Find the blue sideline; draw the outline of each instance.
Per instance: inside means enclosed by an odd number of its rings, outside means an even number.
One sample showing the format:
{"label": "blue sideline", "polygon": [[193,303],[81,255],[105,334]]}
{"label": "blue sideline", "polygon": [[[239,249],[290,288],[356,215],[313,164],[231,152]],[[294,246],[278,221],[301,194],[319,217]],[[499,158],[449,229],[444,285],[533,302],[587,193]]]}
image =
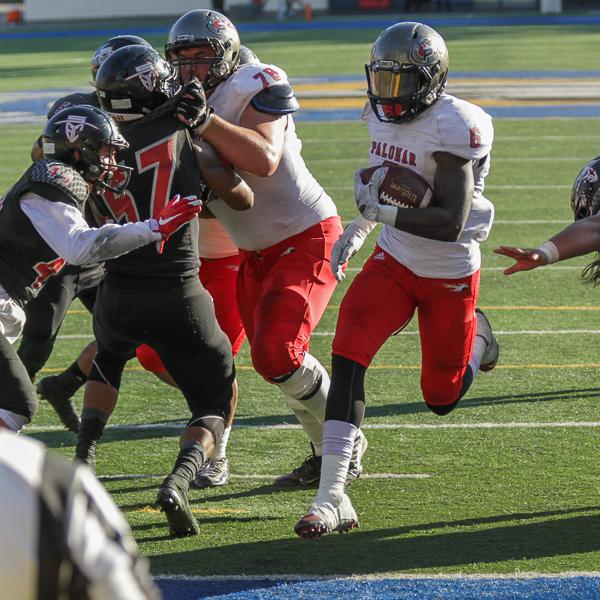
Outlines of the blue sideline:
{"label": "blue sideline", "polygon": [[325,600],[350,600],[385,599],[414,600],[463,600],[467,598],[488,599],[551,600],[555,599],[584,600],[598,599],[600,595],[600,576],[568,576],[564,577],[508,578],[429,578],[407,579],[329,579],[291,580],[270,578],[228,579],[213,580],[207,579],[181,579],[157,578],[157,582],[163,593],[165,600],[195,600],[201,598],[229,600],[267,600],[299,598]]}
{"label": "blue sideline", "polygon": [[[500,26],[565,25],[587,26],[600,24],[600,15],[513,15],[506,16],[478,16],[468,15],[457,17],[430,17],[426,15],[417,16],[421,21],[433,27]],[[367,27],[383,29],[397,22],[401,16],[387,16],[377,18],[369,17],[358,19],[313,21],[309,22],[259,22],[253,23],[243,22],[235,24],[241,33],[314,30],[363,29]],[[108,37],[131,33],[131,28],[94,28],[61,30],[0,32],[0,40],[86,37],[91,36]],[[136,28],[137,35],[158,34],[166,34],[169,28],[165,26],[145,27]]]}

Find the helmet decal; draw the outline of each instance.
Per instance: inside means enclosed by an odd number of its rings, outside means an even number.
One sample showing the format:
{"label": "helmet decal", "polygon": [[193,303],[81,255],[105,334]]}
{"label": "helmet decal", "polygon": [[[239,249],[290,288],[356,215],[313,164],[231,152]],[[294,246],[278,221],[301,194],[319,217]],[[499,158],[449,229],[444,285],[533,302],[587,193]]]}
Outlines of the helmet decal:
{"label": "helmet decal", "polygon": [[125,78],[126,80],[130,80],[135,78],[139,78],[143,86],[151,93],[155,88],[156,80],[156,74],[154,68],[152,64],[148,62],[136,67],[135,68],[136,73]]}
{"label": "helmet decal", "polygon": [[[65,133],[69,142],[73,143],[78,139],[86,124],[87,119],[85,116],[73,115],[69,115],[65,121],[57,121],[57,124],[65,124]],[[88,122],[87,126],[95,129],[99,128]]]}
{"label": "helmet decal", "polygon": [[582,181],[590,183],[594,183],[598,181],[598,175],[596,171],[592,166],[588,166],[584,172],[582,176]]}
{"label": "helmet decal", "polygon": [[226,20],[217,16],[213,16],[212,18],[208,19],[207,24],[207,29],[213,33],[218,34],[225,32],[228,28],[229,24]]}
{"label": "helmet decal", "polygon": [[434,54],[434,50],[432,47],[432,43],[431,39],[426,39],[416,44],[411,48],[410,55],[413,61],[417,63],[423,64],[427,63],[430,57]]}

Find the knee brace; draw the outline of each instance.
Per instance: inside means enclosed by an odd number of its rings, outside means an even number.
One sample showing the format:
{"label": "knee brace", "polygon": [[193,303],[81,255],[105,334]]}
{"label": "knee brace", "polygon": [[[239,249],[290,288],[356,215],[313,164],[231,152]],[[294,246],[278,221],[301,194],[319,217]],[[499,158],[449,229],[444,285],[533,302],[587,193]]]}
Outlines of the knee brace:
{"label": "knee brace", "polygon": [[271,379],[284,393],[299,401],[303,401],[310,400],[319,390],[322,386],[324,381],[329,384],[329,376],[324,368],[317,359],[308,353],[305,353],[302,365],[292,372],[282,376],[276,377]]}
{"label": "knee brace", "polygon": [[92,363],[92,367],[87,381],[94,381],[106,384],[119,391],[123,371],[126,363],[127,359],[103,350],[99,350]]}
{"label": "knee brace", "polygon": [[193,415],[191,419],[188,422],[187,427],[201,427],[209,431],[212,435],[215,446],[217,445],[225,429],[226,414],[215,414],[215,412],[206,413],[206,414]]}

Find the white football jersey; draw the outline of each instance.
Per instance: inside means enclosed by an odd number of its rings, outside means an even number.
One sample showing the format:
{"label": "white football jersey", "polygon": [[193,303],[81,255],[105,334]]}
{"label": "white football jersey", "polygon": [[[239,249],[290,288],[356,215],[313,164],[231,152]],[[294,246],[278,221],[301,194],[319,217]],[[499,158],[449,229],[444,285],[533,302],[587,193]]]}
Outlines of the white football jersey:
{"label": "white football jersey", "polygon": [[[275,173],[269,177],[259,177],[240,170],[239,175],[245,180],[254,193],[254,206],[247,211],[235,211],[220,200],[213,201],[210,206],[211,211],[221,222],[237,247],[246,250],[262,250],[301,232],[322,221],[337,214],[335,204],[308,170],[301,155],[301,142],[296,134],[293,118],[288,114],[286,131],[282,158]],[[287,74],[276,66],[257,63],[242,66],[216,88],[210,96],[208,102],[219,116],[235,125],[239,124],[242,115],[253,97],[267,87],[287,83]]]}
{"label": "white football jersey", "polygon": [[419,276],[437,278],[460,278],[470,275],[480,268],[481,258],[479,244],[488,237],[494,217],[494,208],[491,202],[483,196],[485,178],[490,169],[490,155],[493,138],[492,118],[482,109],[468,102],[443,93],[435,104],[411,121],[402,124],[384,123],[379,121],[367,102],[361,118],[367,123],[371,138],[369,167],[386,161],[396,163],[415,170],[433,187],[437,163],[434,158],[434,152],[445,152],[473,161],[474,191],[471,209],[461,236],[456,242],[443,242],[413,235],[385,224],[377,241],[383,249]]}
{"label": "white football jersey", "polygon": [[218,219],[199,219],[199,254],[200,258],[219,259],[238,254],[238,249]]}

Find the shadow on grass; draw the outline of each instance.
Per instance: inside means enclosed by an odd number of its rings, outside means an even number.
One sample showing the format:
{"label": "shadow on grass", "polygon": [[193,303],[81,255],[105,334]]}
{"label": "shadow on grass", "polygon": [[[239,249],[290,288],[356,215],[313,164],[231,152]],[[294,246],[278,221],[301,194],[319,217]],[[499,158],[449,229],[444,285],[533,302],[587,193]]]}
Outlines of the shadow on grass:
{"label": "shadow on grass", "polygon": [[[231,544],[225,546],[201,548],[190,552],[169,553],[151,558],[153,573],[218,574],[224,575],[233,574],[259,575],[263,574],[362,575],[419,569],[459,568],[474,563],[487,564],[493,572],[495,563],[541,559],[600,551],[600,506],[572,510],[504,515],[485,518],[433,523],[416,526],[359,531],[344,536],[330,535],[317,542],[309,543],[291,537],[292,522],[290,525],[290,538],[274,540]],[[465,528],[481,526],[478,530],[439,532],[434,530],[445,528]],[[537,521],[504,525],[509,521],[533,521]],[[572,514],[593,511],[599,514]]]}
{"label": "shadow on grass", "polygon": [[[480,406],[510,404],[545,402],[567,400],[576,400],[586,398],[600,398],[600,388],[584,388],[556,390],[545,392],[533,392],[517,394],[505,394],[493,396],[467,397],[461,400],[454,411],[466,410]],[[373,405],[367,405],[366,412],[367,417],[380,417],[407,414],[431,413],[424,402],[410,402],[412,403]]]}

